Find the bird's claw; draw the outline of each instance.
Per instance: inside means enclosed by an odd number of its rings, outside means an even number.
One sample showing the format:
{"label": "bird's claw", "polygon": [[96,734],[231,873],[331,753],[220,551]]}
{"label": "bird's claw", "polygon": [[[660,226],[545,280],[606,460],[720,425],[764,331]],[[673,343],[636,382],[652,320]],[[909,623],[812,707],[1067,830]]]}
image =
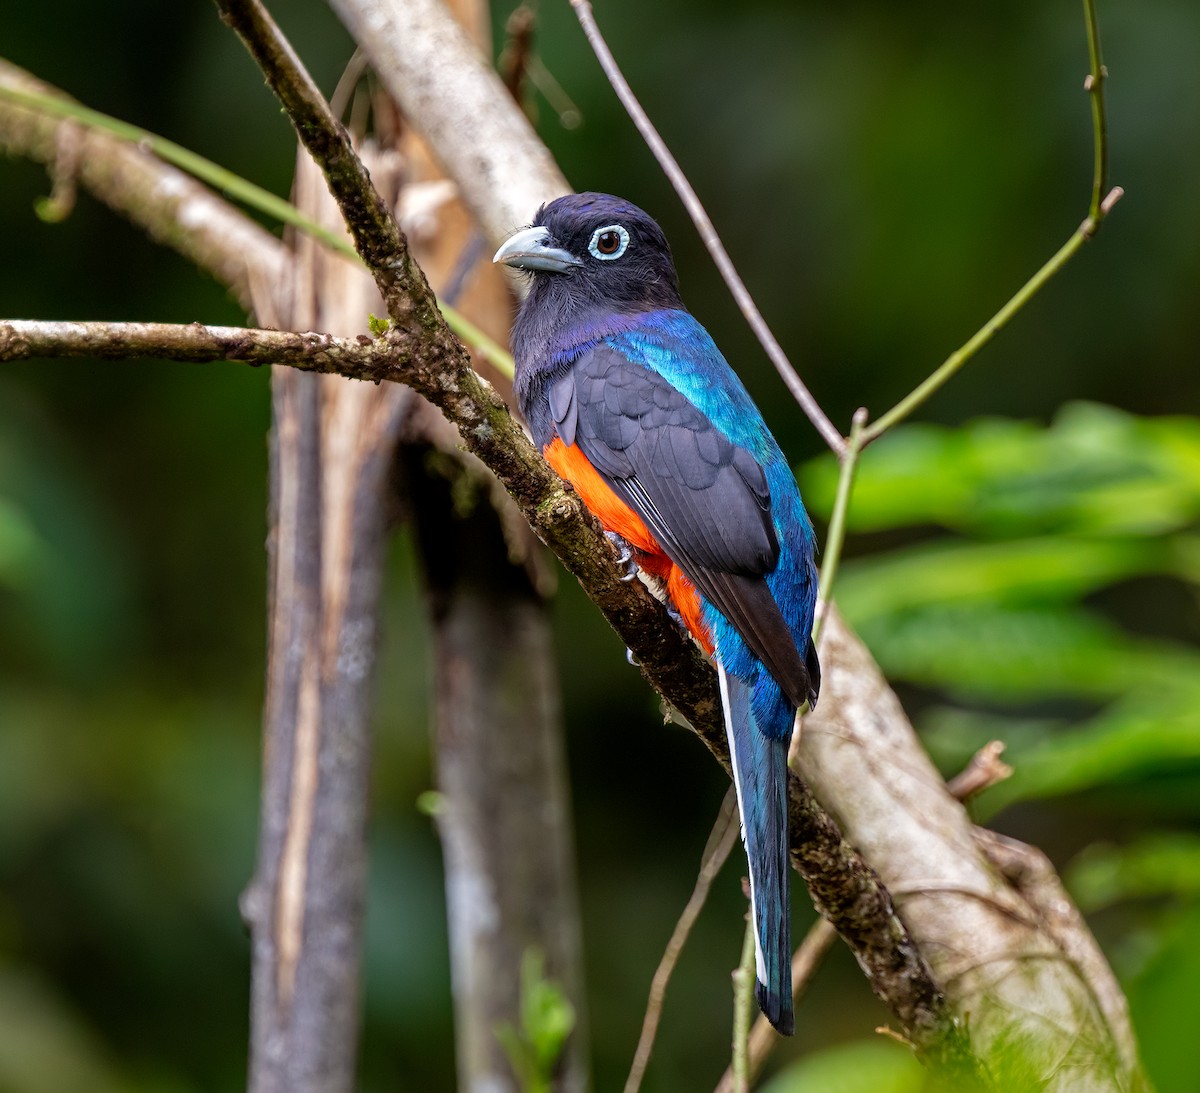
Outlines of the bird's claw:
{"label": "bird's claw", "polygon": [[627,583],[636,578],[638,573],[638,566],[634,558],[634,551],[628,542],[616,532],[606,530],[604,534],[617,554],[616,561],[619,566],[625,567],[626,571],[620,579]]}

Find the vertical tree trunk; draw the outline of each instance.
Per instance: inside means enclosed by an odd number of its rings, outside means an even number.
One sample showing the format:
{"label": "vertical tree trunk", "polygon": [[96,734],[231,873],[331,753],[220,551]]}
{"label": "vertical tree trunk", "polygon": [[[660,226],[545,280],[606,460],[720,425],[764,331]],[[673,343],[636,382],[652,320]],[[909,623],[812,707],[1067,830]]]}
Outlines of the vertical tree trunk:
{"label": "vertical tree trunk", "polygon": [[[416,410],[421,444],[405,461],[410,495],[398,501],[414,518],[427,564],[435,641],[437,764],[446,807],[438,821],[445,851],[460,1081],[463,1090],[518,1089],[496,1030],[521,1027],[520,973],[524,954],[536,950],[575,1008],[576,1028],[557,1062],[556,1089],[585,1090],[578,926],[555,668],[544,604],[534,579],[536,542],[505,493],[458,453],[459,437],[437,412],[404,389],[279,371],[273,381],[275,417],[272,447],[272,595],[260,864],[245,901],[254,944],[250,1087],[256,1093],[352,1090],[358,1040],[370,716],[387,514],[398,507],[389,477],[401,424]],[[415,134],[391,131],[396,119],[386,104],[377,104],[389,151],[374,148],[367,164],[384,198],[407,212],[412,248],[435,284],[461,286],[460,306],[501,339],[508,328],[509,296],[465,214]],[[363,270],[301,241],[295,298],[281,302],[260,291],[258,313],[266,325],[362,335],[366,317],[384,310]],[[322,182],[302,155],[297,174],[297,205],[331,222]],[[426,469],[426,456],[434,451],[456,484]],[[468,513],[461,508],[464,482],[479,501]]]}
{"label": "vertical tree trunk", "polygon": [[537,574],[537,547],[524,527],[496,512],[496,489],[481,471],[450,463],[436,448],[404,445],[404,467],[427,584],[435,647],[437,774],[442,803],[436,816],[445,856],[460,1091],[475,1093],[516,1093],[521,1088],[497,1032],[504,1027],[520,1029],[521,968],[528,953],[544,958],[544,975],[560,986],[576,1012],[575,1030],[557,1064],[554,1089],[577,1093],[587,1088],[578,925],[559,697],[550,626]]}
{"label": "vertical tree trunk", "polygon": [[[458,1084],[463,1093],[516,1093],[521,1087],[497,1030],[521,1028],[521,969],[528,953],[541,956],[544,976],[556,982],[575,1009],[575,1027],[556,1064],[554,1089],[579,1093],[588,1087],[578,912],[557,673],[544,591],[549,579],[537,541],[511,500],[481,463],[462,454],[459,434],[428,404],[420,403],[406,432],[415,442],[402,445],[403,482],[426,578],[435,657],[435,755],[442,806],[436,818],[444,856],[455,1016]],[[491,249],[418,133],[408,130],[401,143],[414,192],[447,195],[433,210],[407,224],[413,253],[441,297],[463,311],[497,341],[506,342],[512,303],[506,280],[489,261]],[[448,0],[447,6],[481,52],[490,53],[488,7],[482,0]],[[509,383],[482,361],[476,366],[505,389]]]}
{"label": "vertical tree trunk", "polygon": [[[408,392],[277,368],[272,377],[273,399],[270,612],[262,806],[258,866],[243,903],[252,932],[252,1009],[249,1085],[253,1093],[347,1093],[354,1088],[360,1018],[360,951],[366,875],[366,833],[371,711],[391,465]],[[263,286],[256,306],[263,320],[287,329],[362,333],[368,312],[381,310],[364,272],[302,240],[297,245],[296,291],[292,300],[272,300]],[[295,197],[301,208],[336,224],[321,178],[304,155],[299,158]],[[389,172],[376,162],[375,180],[388,195]]]}

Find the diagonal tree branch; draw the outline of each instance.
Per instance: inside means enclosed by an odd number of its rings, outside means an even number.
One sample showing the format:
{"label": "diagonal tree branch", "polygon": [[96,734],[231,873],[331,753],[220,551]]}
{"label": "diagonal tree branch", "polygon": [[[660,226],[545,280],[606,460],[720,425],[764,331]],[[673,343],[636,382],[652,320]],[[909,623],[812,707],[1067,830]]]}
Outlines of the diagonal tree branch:
{"label": "diagonal tree branch", "polygon": [[420,328],[428,336],[430,352],[461,358],[464,352],[445,324],[423,273],[412,259],[406,241],[393,214],[371,182],[370,175],[352,145],[350,137],[282,33],[258,0],[216,0],[222,19],[236,31],[262,71],[269,86],[286,111],[304,148],[319,166],[340,209],[356,249],[373,276],[393,321],[406,329]]}

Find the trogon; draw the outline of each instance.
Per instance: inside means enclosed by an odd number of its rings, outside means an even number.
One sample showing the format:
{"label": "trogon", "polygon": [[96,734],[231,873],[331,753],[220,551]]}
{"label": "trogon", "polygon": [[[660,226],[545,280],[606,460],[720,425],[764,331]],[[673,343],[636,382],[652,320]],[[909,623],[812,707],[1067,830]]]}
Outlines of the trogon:
{"label": "trogon", "polygon": [[745,388],[702,325],[683,307],[670,248],[658,223],[630,202],[606,194],[586,193],[559,198],[539,209],[532,225],[507,238],[494,261],[529,272],[529,290],[512,327],[516,394],[533,437],[551,466],[568,482],[669,604],[674,616],[706,651],[717,668],[749,872],[756,943],[756,997],[763,1012],[780,1033],[793,1032],[790,957],[787,790],[787,752],[796,709],[817,700],[821,672],[811,638],[817,587],[813,532],[790,467]]}

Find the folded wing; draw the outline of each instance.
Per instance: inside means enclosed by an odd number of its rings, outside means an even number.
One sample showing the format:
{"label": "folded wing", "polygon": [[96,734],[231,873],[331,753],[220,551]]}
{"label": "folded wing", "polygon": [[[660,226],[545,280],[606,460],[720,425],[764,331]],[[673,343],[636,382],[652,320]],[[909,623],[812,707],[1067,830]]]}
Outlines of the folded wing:
{"label": "folded wing", "polygon": [[779,545],[771,515],[771,497],[764,469],[748,451],[732,443],[713,423],[663,376],[603,344],[582,355],[548,390],[554,426],[565,444],[576,444],[614,492],[642,518],[665,552],[707,599],[727,618],[797,707],[813,690],[808,669],[765,579],[779,561]]}

